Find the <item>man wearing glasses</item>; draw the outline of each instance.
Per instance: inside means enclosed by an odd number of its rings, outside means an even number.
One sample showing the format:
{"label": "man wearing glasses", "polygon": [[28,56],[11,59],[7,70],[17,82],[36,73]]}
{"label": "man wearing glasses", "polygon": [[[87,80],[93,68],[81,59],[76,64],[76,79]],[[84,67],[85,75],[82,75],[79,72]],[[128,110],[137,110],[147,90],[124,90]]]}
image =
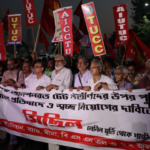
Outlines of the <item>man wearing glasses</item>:
{"label": "man wearing glasses", "polygon": [[119,90],[129,90],[127,91],[132,92],[133,86],[133,84],[131,82],[127,81],[127,78],[129,74],[129,71],[127,67],[123,66],[118,66],[116,69],[115,73],[115,77],[117,84]]}
{"label": "man wearing glasses", "polygon": [[44,72],[44,63],[42,62],[37,62],[36,64],[35,62],[34,69],[34,73],[33,75],[29,77],[28,82],[26,84],[26,88],[37,90],[41,90],[43,89],[50,84],[51,84],[51,78],[46,75],[42,72]]}
{"label": "man wearing glasses", "polygon": [[8,59],[7,66],[8,70],[4,72],[3,77],[1,83],[3,86],[9,86],[14,87],[17,91],[18,87],[21,87],[21,83],[22,85],[24,82],[24,76],[23,71],[20,71],[16,69],[17,64],[15,59],[10,59],[9,61]]}
{"label": "man wearing glasses", "polygon": [[137,74],[137,70],[136,65],[133,60],[132,62],[130,61],[127,66],[127,67],[129,71],[129,75],[127,79],[127,80],[133,84],[133,88],[136,89],[138,89],[139,84],[140,80],[141,76],[140,78]]}
{"label": "man wearing glasses", "polygon": [[118,90],[117,86],[111,78],[102,74],[103,66],[103,65],[99,60],[95,59],[91,62],[90,70],[91,74],[94,77],[90,79],[89,79],[87,84],[83,89],[84,91],[88,91],[95,90],[93,91],[108,90]]}
{"label": "man wearing glasses", "polygon": [[51,76],[52,80],[50,85],[49,83],[49,86],[46,87],[46,90],[49,91],[53,89],[55,89],[61,91],[65,90],[66,89],[70,89],[68,88],[72,85],[73,77],[71,70],[64,67],[66,65],[66,61],[63,55],[57,55],[55,58],[55,69],[52,73],[52,78]]}
{"label": "man wearing glasses", "polygon": [[[86,85],[89,79],[93,77],[88,69],[87,69],[89,65],[88,60],[87,61],[86,57],[80,56],[78,59],[77,66],[79,70],[79,73],[76,74],[74,80],[74,88],[78,89],[76,90],[78,91],[82,90]],[[69,90],[72,91],[73,89],[73,87],[70,87]]]}
{"label": "man wearing glasses", "polygon": [[[18,87],[21,87],[21,84],[24,84],[24,76],[23,72],[16,69],[17,64],[15,59],[9,59],[7,63],[7,66],[8,70],[4,72],[3,77],[1,83],[4,86],[9,86],[14,87],[17,91]],[[14,149],[17,144],[17,137],[14,135],[10,134],[10,139],[8,147],[8,149]]]}
{"label": "man wearing glasses", "polygon": [[150,59],[148,59],[145,64],[146,69],[145,73],[145,77],[144,77],[140,80],[139,87],[141,89],[145,88],[146,90],[150,90]]}
{"label": "man wearing glasses", "polygon": [[54,58],[50,58],[48,61],[46,70],[44,71],[44,75],[45,74],[50,77],[52,76],[52,72],[54,69]]}

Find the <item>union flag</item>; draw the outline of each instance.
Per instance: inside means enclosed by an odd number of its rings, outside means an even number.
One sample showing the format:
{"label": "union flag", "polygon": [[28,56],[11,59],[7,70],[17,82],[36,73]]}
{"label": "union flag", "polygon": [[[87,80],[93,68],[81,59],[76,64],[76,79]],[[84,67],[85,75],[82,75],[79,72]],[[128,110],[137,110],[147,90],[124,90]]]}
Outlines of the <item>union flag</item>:
{"label": "union flag", "polygon": [[150,57],[150,50],[139,38],[132,29],[130,36],[129,41],[128,41],[126,49],[124,53],[125,56],[133,59],[137,65],[138,72],[139,71],[141,71],[144,67],[145,69],[145,63]]}
{"label": "union flag", "polygon": [[40,24],[44,31],[48,34],[53,37],[54,36],[55,26],[54,20],[53,11],[59,8],[61,8],[61,6],[58,0],[45,0],[44,3],[43,9],[41,17]]}

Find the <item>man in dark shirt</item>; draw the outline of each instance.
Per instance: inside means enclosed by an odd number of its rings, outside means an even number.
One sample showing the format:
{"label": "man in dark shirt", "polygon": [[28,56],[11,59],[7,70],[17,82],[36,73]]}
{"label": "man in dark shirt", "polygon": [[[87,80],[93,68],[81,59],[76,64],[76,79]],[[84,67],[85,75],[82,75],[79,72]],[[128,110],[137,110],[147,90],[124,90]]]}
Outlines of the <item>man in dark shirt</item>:
{"label": "man in dark shirt", "polygon": [[145,64],[146,69],[145,73],[145,77],[144,77],[140,80],[139,87],[141,89],[146,88],[146,90],[150,90],[150,60],[149,58]]}

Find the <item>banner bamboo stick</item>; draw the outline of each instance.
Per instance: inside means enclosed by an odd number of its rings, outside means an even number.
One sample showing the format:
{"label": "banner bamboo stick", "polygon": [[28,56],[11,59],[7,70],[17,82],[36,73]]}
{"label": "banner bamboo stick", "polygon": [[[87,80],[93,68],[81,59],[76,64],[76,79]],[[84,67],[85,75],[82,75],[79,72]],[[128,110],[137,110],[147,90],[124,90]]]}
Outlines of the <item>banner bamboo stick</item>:
{"label": "banner bamboo stick", "polygon": [[34,53],[36,50],[37,42],[38,38],[41,25],[39,24],[38,30],[36,38],[35,46],[34,47],[34,51],[33,49]]}
{"label": "banner bamboo stick", "polygon": [[31,26],[32,32],[34,43],[35,46],[35,38],[34,33],[33,26]]}
{"label": "banner bamboo stick", "polygon": [[[123,58],[121,64],[122,65],[124,61],[125,55],[123,55]],[[125,52],[126,50],[126,45],[124,41]]]}
{"label": "banner bamboo stick", "polygon": [[119,7],[120,5],[120,0],[118,0],[119,2]]}
{"label": "banner bamboo stick", "polygon": [[14,57],[16,60],[16,45],[14,43]]}
{"label": "banner bamboo stick", "polygon": [[53,56],[54,56],[60,43],[58,43],[55,49]]}

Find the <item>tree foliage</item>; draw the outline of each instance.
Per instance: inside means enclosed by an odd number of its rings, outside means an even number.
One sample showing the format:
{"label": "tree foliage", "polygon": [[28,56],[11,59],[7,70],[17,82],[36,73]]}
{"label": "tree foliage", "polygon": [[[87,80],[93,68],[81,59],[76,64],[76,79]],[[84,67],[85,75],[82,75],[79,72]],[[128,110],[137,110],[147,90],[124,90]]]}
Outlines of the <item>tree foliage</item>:
{"label": "tree foliage", "polygon": [[[150,42],[150,20],[149,22],[150,18],[150,0],[133,0],[131,1],[132,3],[132,13],[131,17],[133,21],[134,22],[132,26],[133,26],[133,29],[142,41],[148,46],[149,46]],[[148,6],[147,6],[144,4],[148,4]]]}

